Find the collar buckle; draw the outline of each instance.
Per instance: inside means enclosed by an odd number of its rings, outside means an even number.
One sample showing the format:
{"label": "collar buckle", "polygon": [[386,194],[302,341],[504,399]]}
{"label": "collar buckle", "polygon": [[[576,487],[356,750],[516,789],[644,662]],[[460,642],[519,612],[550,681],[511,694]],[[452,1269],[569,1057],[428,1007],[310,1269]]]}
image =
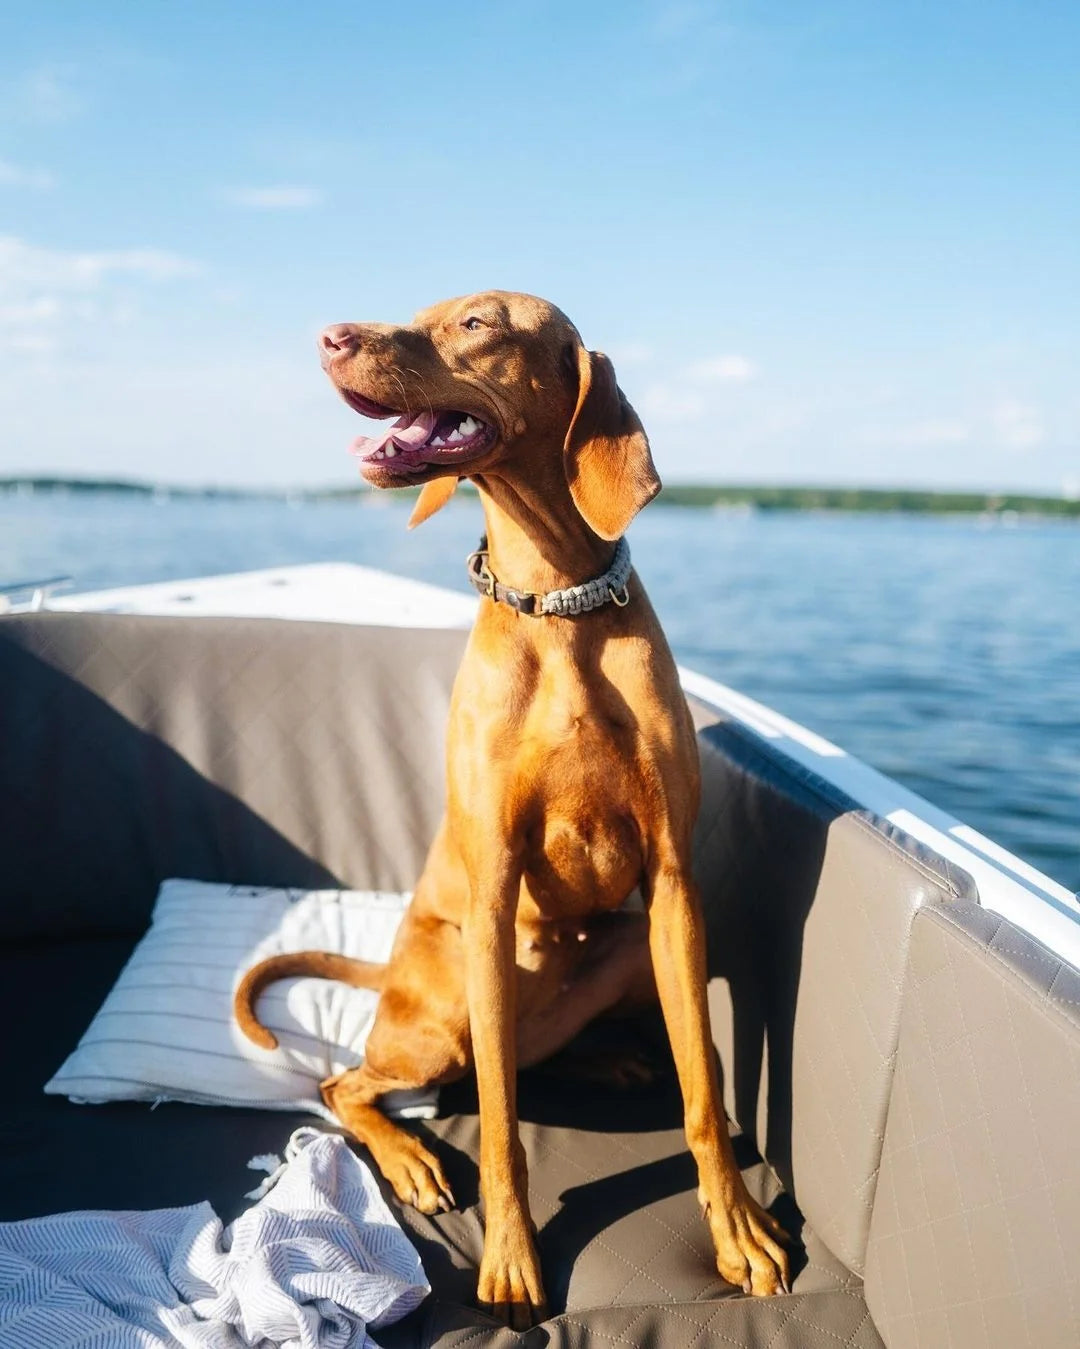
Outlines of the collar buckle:
{"label": "collar buckle", "polygon": [[509,587],[503,587],[500,598],[517,612],[527,616],[538,616],[540,612],[537,606],[537,602],[540,597],[530,592],[521,592]]}
{"label": "collar buckle", "polygon": [[469,554],[467,561],[467,567],[471,581],[476,589],[483,595],[494,599],[496,581],[487,564],[488,554],[486,548],[486,540],[482,540],[481,547]]}

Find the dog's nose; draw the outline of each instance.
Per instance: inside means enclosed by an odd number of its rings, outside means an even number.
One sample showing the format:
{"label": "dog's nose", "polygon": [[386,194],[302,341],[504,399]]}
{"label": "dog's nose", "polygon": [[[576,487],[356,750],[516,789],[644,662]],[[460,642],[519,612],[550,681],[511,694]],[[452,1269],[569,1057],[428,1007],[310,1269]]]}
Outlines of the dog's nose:
{"label": "dog's nose", "polygon": [[332,358],[340,352],[352,350],[360,345],[360,327],[354,324],[336,324],[323,329],[318,338],[318,347],[324,361]]}

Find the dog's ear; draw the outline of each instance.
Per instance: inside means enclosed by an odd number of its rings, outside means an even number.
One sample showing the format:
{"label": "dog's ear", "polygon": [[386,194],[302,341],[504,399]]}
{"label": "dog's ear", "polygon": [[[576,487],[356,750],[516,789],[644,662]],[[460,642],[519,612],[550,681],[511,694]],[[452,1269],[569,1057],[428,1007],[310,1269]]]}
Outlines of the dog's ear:
{"label": "dog's ear", "polygon": [[564,442],[564,465],[571,494],[577,509],[594,533],[607,540],[619,539],[636,514],[659,492],[661,484],[653,463],[646,434],[639,419],[617,385],[612,363],[602,352],[589,352],[579,344],[575,353],[567,352],[568,364],[576,360],[578,383],[577,404]]}
{"label": "dog's ear", "polygon": [[407,528],[412,529],[425,521],[445,505],[453,495],[459,480],[455,475],[431,480],[423,487],[410,516]]}

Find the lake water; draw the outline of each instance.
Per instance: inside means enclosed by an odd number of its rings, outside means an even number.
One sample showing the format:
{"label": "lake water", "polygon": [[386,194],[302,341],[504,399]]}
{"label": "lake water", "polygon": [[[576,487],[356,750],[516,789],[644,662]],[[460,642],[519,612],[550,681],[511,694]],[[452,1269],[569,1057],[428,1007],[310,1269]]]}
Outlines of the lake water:
{"label": "lake water", "polygon": [[[1080,889],[1080,526],[1021,522],[1015,528],[987,527],[972,519],[791,514],[731,515],[653,505],[635,522],[630,537],[636,563],[679,660],[784,712],[922,794],[1075,890]],[[323,560],[353,560],[466,591],[463,558],[474,545],[482,522],[477,502],[456,502],[416,532],[406,533],[407,504],[335,502],[291,506],[277,501],[172,501],[0,495],[0,582],[61,572],[72,574],[79,590]]]}

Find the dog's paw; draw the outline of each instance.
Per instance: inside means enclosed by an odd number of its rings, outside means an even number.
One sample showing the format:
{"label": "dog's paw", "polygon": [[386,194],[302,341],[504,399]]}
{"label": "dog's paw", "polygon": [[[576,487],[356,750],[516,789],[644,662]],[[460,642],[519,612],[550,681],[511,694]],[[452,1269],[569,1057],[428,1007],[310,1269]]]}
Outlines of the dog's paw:
{"label": "dog's paw", "polygon": [[572,1047],[547,1062],[552,1074],[564,1079],[620,1090],[640,1089],[654,1084],[662,1074],[655,1059],[646,1051],[633,1048],[595,1049],[579,1049]]}
{"label": "dog's paw", "polygon": [[598,1058],[594,1065],[594,1075],[591,1080],[597,1083],[620,1089],[641,1088],[653,1084],[659,1076],[656,1065],[645,1052],[633,1050],[612,1053],[605,1059]]}
{"label": "dog's paw", "polygon": [[448,1211],[455,1206],[455,1200],[440,1162],[419,1140],[403,1133],[401,1144],[395,1141],[393,1157],[380,1156],[380,1168],[398,1199],[428,1215]]}
{"label": "dog's paw", "polygon": [[726,1205],[712,1206],[699,1189],[699,1197],[713,1236],[716,1251],[718,1272],[728,1282],[754,1296],[767,1296],[790,1291],[790,1266],[785,1244],[789,1239],[781,1225],[745,1192]]}
{"label": "dog's paw", "polygon": [[481,1308],[514,1330],[524,1331],[544,1320],[548,1314],[536,1248],[531,1236],[524,1231],[514,1237],[505,1231],[492,1231],[489,1223],[478,1280],[477,1299]]}

